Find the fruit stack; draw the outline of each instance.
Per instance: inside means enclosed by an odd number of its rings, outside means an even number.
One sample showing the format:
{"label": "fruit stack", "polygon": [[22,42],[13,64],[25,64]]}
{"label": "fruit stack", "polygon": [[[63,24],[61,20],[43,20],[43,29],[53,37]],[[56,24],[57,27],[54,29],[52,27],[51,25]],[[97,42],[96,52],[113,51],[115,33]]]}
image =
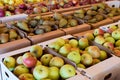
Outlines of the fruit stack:
{"label": "fruit stack", "polygon": [[[112,51],[113,51],[113,54],[117,56],[120,56],[120,48],[119,50],[120,44],[119,46],[120,39],[120,35],[119,37],[120,33],[119,29],[120,27],[120,22],[118,22],[108,25],[103,26],[92,31],[87,33],[84,33],[84,36],[88,38],[88,39],[93,41],[108,48]],[[82,35],[77,35],[80,36]]]}
{"label": "fruit stack", "polygon": [[[119,16],[120,14],[120,9],[118,8],[112,8],[107,5],[103,3],[100,3],[96,5],[92,5],[90,8],[77,10],[74,12],[74,16],[79,19],[81,19],[86,23],[92,24],[92,27],[95,28],[99,26],[101,26],[100,23],[100,22],[106,19],[107,18],[111,18],[115,16]],[[104,21],[104,22],[104,26],[106,22],[106,24],[112,23],[111,19]],[[101,23],[102,25],[103,23],[103,22]],[[97,24],[98,22],[98,26]]]}
{"label": "fruit stack", "polygon": [[[63,80],[68,79],[76,75],[76,70],[71,64],[67,63],[60,57],[52,55],[50,52],[45,51],[45,48],[44,51],[40,45],[34,45],[26,48],[20,49],[22,50],[13,51],[11,55],[9,52],[6,56],[6,54],[3,54],[1,57],[2,60],[3,58],[3,62],[4,66],[1,66],[5,68],[3,69],[2,70],[2,75],[5,75],[3,78],[4,80],[7,79],[13,79],[14,77],[14,80],[36,80],[34,79],[41,80]],[[4,72],[4,71],[4,70],[8,71],[5,73],[9,75],[7,77]]]}
{"label": "fruit stack", "polygon": [[[18,49],[23,47],[30,46],[30,41],[29,40],[25,38],[24,34],[19,30],[16,28],[11,27],[11,29],[8,25],[2,24],[0,24],[0,54],[4,54],[3,53]],[[23,44],[25,45],[20,45]]]}
{"label": "fruit stack", "polygon": [[91,45],[88,39],[86,38],[80,38],[79,40],[75,39],[74,38],[69,40],[70,39],[57,38],[55,41],[49,44],[48,43],[48,48],[50,48],[54,50],[60,54],[61,55],[67,58],[75,63],[76,63],[77,67],[84,68],[84,69],[89,67],[102,61],[110,57],[110,55],[106,53],[106,52],[102,50],[98,47],[94,45]]}

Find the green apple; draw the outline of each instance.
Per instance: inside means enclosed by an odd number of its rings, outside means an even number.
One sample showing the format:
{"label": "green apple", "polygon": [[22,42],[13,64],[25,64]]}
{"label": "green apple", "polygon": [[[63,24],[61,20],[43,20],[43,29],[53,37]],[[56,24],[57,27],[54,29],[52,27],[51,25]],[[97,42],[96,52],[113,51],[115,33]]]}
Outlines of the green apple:
{"label": "green apple", "polygon": [[104,37],[100,35],[99,35],[95,37],[94,41],[99,44],[103,44],[105,41]]}
{"label": "green apple", "polygon": [[104,31],[102,29],[98,28],[99,29],[95,29],[93,33],[95,35],[93,36],[102,35],[104,34]]}
{"label": "green apple", "polygon": [[33,76],[36,78],[34,79],[40,80],[48,77],[49,73],[49,68],[45,66],[41,65],[38,65],[37,67],[36,65],[33,71]]}
{"label": "green apple", "polygon": [[88,66],[92,64],[93,59],[91,55],[86,53],[84,53],[83,55],[82,53],[81,60],[82,64],[85,64],[83,65]]}
{"label": "green apple", "polygon": [[53,43],[48,44],[48,47],[55,50],[55,51],[59,51],[59,50],[61,47],[61,45],[56,42],[51,42]]}
{"label": "green apple", "polygon": [[115,40],[119,40],[120,38],[120,30],[116,30],[112,32],[112,36]]}
{"label": "green apple", "polygon": [[41,60],[42,64],[47,66],[47,64],[48,66],[50,61],[53,57],[53,55],[51,54],[45,54],[41,57],[40,62]]}
{"label": "green apple", "polygon": [[106,59],[108,57],[106,52],[102,50],[100,52],[100,57],[99,58],[101,61]]}
{"label": "green apple", "polygon": [[76,63],[76,64],[80,63],[81,58],[80,53],[79,53],[75,51],[71,51],[67,56],[68,59]]}
{"label": "green apple", "polygon": [[50,78],[52,80],[59,80],[60,75],[59,74],[59,68],[57,67],[49,67],[49,73],[48,78]]}
{"label": "green apple", "polygon": [[20,75],[19,78],[21,80],[35,80],[32,74],[28,73],[24,73]]}
{"label": "green apple", "polygon": [[54,66],[59,68],[63,66],[64,64],[64,60],[62,58],[58,57],[53,57],[50,61],[49,66]]}
{"label": "green apple", "polygon": [[109,37],[111,37],[111,34],[109,33],[104,33],[103,37],[104,35],[104,38]]}
{"label": "green apple", "polygon": [[13,14],[9,11],[5,11],[5,16],[11,16]]}
{"label": "green apple", "polygon": [[85,69],[86,68],[85,65],[84,65],[80,63],[76,65],[78,66],[77,67]]}
{"label": "green apple", "polygon": [[120,40],[117,40],[115,43],[116,48],[117,47],[120,47]]}
{"label": "green apple", "polygon": [[73,47],[77,47],[78,45],[78,41],[75,39],[71,39],[70,41],[69,39],[69,44]]}
{"label": "green apple", "polygon": [[24,73],[29,73],[29,69],[25,66],[23,65],[20,65],[16,66],[13,72],[16,76],[19,76]]}
{"label": "green apple", "polygon": [[105,46],[105,47],[110,49],[113,50],[114,48],[114,44],[110,42],[106,42],[102,45]]}
{"label": "green apple", "polygon": [[66,43],[64,39],[62,38],[57,38],[55,42],[59,44],[61,46],[62,46]]}
{"label": "green apple", "polygon": [[115,39],[112,37],[106,37],[105,40],[107,42],[112,42],[114,44],[115,43]]}
{"label": "green apple", "polygon": [[93,65],[99,63],[101,61],[98,59],[93,59],[92,64]]}
{"label": "green apple", "polygon": [[35,55],[34,56],[38,57],[37,58],[41,57],[41,56],[43,53],[42,47],[39,45],[35,45],[31,47],[30,50],[31,53]]}
{"label": "green apple", "polygon": [[91,33],[86,33],[84,36],[89,40],[94,40],[94,35]]}
{"label": "green apple", "polygon": [[59,49],[59,53],[64,56],[67,56],[68,54],[71,50],[71,45],[70,44],[66,44]]}
{"label": "green apple", "polygon": [[109,26],[109,29],[113,30],[111,31],[117,30],[118,27],[116,25],[113,25]]}
{"label": "green apple", "polygon": [[5,57],[3,61],[4,65],[11,71],[13,71],[13,70],[15,67],[15,62],[16,64],[15,58],[14,58],[10,56],[6,57]]}
{"label": "green apple", "polygon": [[79,53],[80,53],[80,49],[76,47],[72,48],[71,47],[71,51],[75,51]]}
{"label": "green apple", "polygon": [[94,58],[99,58],[100,56],[100,49],[96,46],[89,46],[88,51],[90,55]]}
{"label": "green apple", "polygon": [[17,57],[16,62],[18,64],[23,64],[22,56],[18,56],[20,57]]}
{"label": "green apple", "polygon": [[63,65],[60,69],[60,76],[64,79],[71,78],[69,77],[75,76],[76,72],[75,68],[71,65],[70,64],[67,64]]}
{"label": "green apple", "polygon": [[85,53],[89,54],[89,52],[87,51],[82,51],[81,54],[85,54]]}
{"label": "green apple", "polygon": [[82,39],[79,39],[79,45],[80,49],[84,49],[89,46],[89,44],[88,39],[84,38],[80,38]]}
{"label": "green apple", "polygon": [[37,66],[38,65],[42,65],[42,64],[38,59],[36,65]]}

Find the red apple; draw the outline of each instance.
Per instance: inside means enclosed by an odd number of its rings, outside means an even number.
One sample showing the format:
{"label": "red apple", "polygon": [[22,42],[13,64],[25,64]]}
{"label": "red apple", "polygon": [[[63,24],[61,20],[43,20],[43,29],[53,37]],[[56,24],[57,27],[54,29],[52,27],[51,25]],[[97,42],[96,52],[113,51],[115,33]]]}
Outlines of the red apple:
{"label": "red apple", "polygon": [[22,9],[26,10],[27,8],[28,7],[24,4],[20,4],[19,7],[21,9]]}
{"label": "red apple", "polygon": [[114,44],[111,42],[106,42],[102,45],[105,46],[105,47],[110,49],[113,50],[114,48]]}
{"label": "red apple", "polygon": [[93,36],[102,35],[104,34],[104,31],[102,29],[98,28],[99,29],[95,29],[93,33],[95,35]]}
{"label": "red apple", "polygon": [[22,9],[17,8],[16,10],[15,8],[15,14],[20,14],[24,12],[24,10]]}
{"label": "red apple", "polygon": [[1,9],[0,10],[0,17],[4,17],[5,15],[5,10]]}
{"label": "red apple", "polygon": [[90,4],[90,0],[80,0],[79,4],[81,5],[85,5]]}
{"label": "red apple", "polygon": [[31,68],[35,66],[37,62],[37,58],[29,52],[28,52],[24,54],[22,58],[23,58],[23,63],[26,67]]}

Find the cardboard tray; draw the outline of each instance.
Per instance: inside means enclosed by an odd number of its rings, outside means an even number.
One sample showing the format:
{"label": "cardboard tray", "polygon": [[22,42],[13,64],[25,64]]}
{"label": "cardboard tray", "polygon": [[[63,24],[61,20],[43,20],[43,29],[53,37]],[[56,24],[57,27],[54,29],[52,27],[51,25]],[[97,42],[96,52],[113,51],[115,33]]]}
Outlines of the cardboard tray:
{"label": "cardboard tray", "polygon": [[[2,61],[5,57],[10,56],[18,55],[30,50],[31,46],[28,47],[20,49],[10,52],[3,54],[0,56],[0,64],[1,68],[2,78],[1,80],[7,80],[5,79],[10,80],[14,80],[12,79],[16,80],[19,80],[12,72],[8,70],[6,66],[2,63]],[[39,43],[39,45],[41,45],[44,49],[45,45],[44,43],[43,43]],[[70,35],[66,35],[68,36],[64,36],[61,38],[67,38],[72,36]],[[66,79],[68,80],[73,80],[71,78],[73,77]],[[80,72],[76,71],[77,74],[76,75],[80,74],[78,73]],[[82,76],[82,78],[83,78],[82,74],[81,76],[78,76],[78,78]],[[66,60],[67,64],[68,63],[70,62]],[[51,41],[52,41],[52,40],[51,39]],[[75,79],[75,76],[74,77]]]}
{"label": "cardboard tray", "polygon": [[83,23],[85,24],[83,24],[73,27],[62,29],[60,29],[64,31],[66,35],[71,34],[73,34],[81,32],[86,31],[91,29],[91,26],[87,24]]}
{"label": "cardboard tray", "polygon": [[90,24],[92,28],[92,29],[99,28],[101,26],[106,25],[114,22],[113,21],[113,20],[109,18],[107,18],[99,22],[91,24],[90,22]]}
{"label": "cardboard tray", "polygon": [[[27,38],[26,40],[25,36],[19,29],[12,27],[8,24],[7,25],[8,28],[16,30],[16,33],[17,31],[20,36],[22,38],[14,41],[13,41],[2,44],[0,44],[0,54],[1,54],[11,51],[24,47],[31,45],[31,43]],[[5,24],[4,23],[4,25],[5,25]],[[24,44],[24,45],[23,46],[23,44]]]}
{"label": "cardboard tray", "polygon": [[54,31],[48,32],[43,34],[32,36],[28,36],[29,39],[32,43],[33,44],[39,43],[44,41],[52,39],[58,37],[66,35],[64,34],[66,33],[60,30],[56,30]]}
{"label": "cardboard tray", "polygon": [[[99,46],[100,49],[104,50],[109,54],[112,56],[107,59],[99,63],[87,68],[88,69],[77,68],[77,69],[80,73],[88,78],[88,79],[93,80],[114,80],[117,75],[119,72],[118,70],[120,69],[119,65],[120,67],[120,59],[112,54],[112,52],[106,48],[100,45],[95,44],[97,43],[92,42],[93,45]],[[49,48],[47,47],[46,47],[48,51],[49,51],[53,52],[51,51],[55,52],[53,53],[60,56],[60,54],[59,54],[53,50]],[[45,42],[43,43],[47,43],[43,45],[45,45],[47,44],[47,45],[55,40],[56,39]],[[75,67],[76,69],[76,66],[74,62],[73,64]],[[70,38],[66,38],[64,39],[68,39]],[[73,38],[73,36],[70,37]],[[77,80],[77,78],[75,79]]]}
{"label": "cardboard tray", "polygon": [[112,17],[111,19],[115,22],[116,22],[120,20],[120,15],[118,16]]}

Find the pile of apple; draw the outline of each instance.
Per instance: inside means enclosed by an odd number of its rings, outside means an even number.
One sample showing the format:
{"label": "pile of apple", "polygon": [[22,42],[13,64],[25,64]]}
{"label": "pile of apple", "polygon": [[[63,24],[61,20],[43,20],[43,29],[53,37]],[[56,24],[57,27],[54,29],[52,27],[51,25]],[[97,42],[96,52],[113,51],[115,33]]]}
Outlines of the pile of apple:
{"label": "pile of apple", "polygon": [[19,35],[19,34],[17,30],[13,29],[10,29],[5,26],[0,26],[0,44],[2,44],[16,40],[23,38]]}
{"label": "pile of apple", "polygon": [[108,58],[108,54],[104,51],[99,49],[97,46],[91,45],[90,44],[87,38],[80,38],[79,40],[77,39],[73,39],[75,38],[68,40],[70,39],[57,38],[59,39],[57,39],[53,42],[49,44],[48,43],[48,47],[52,49],[58,53],[59,54],[65,57],[69,60],[75,63],[77,67],[84,68],[84,69],[89,67],[102,61]]}
{"label": "pile of apple", "polygon": [[95,23],[103,20],[107,18],[116,16],[120,15],[120,8],[113,8],[108,6],[108,5],[104,3],[100,3],[96,5],[92,5],[89,9],[82,9],[74,11],[74,16],[82,20],[86,23]]}
{"label": "pile of apple", "polygon": [[51,54],[44,52],[44,51],[41,46],[37,45],[35,45],[30,48],[30,51],[24,53],[19,55],[5,57],[3,61],[4,65],[11,71],[21,80],[64,80],[71,77],[76,75],[76,71],[74,67],[72,65],[65,63],[63,59],[59,57],[55,56],[54,56]]}
{"label": "pile of apple", "polygon": [[43,16],[30,17],[30,15],[27,19],[26,17],[26,20],[21,21],[17,21],[13,24],[16,28],[17,27],[22,30],[28,34],[28,36],[31,36],[45,33],[56,30],[60,28],[65,28],[72,27],[82,24],[82,22],[77,20],[78,19],[76,19],[71,15],[63,15],[59,13],[55,12],[53,16],[47,16],[41,17]]}
{"label": "pile of apple", "polygon": [[115,52],[113,53],[117,56],[120,56],[120,28],[119,30],[120,25],[119,24],[117,25],[112,25],[107,28],[106,31],[99,28],[94,30],[93,33],[87,33],[83,36],[85,36],[90,40],[95,41],[95,42],[104,46],[108,48],[113,51]]}
{"label": "pile of apple", "polygon": [[76,6],[78,2],[77,0],[69,0],[71,1],[67,0],[64,0],[60,2],[55,1],[57,0],[53,0],[49,3],[40,2],[35,4],[29,4],[31,3],[28,4],[22,3],[16,6],[10,5],[1,6],[0,9],[0,17],[9,16],[16,14],[26,13],[27,14],[38,14],[48,12],[55,9],[66,8],[74,6]]}

